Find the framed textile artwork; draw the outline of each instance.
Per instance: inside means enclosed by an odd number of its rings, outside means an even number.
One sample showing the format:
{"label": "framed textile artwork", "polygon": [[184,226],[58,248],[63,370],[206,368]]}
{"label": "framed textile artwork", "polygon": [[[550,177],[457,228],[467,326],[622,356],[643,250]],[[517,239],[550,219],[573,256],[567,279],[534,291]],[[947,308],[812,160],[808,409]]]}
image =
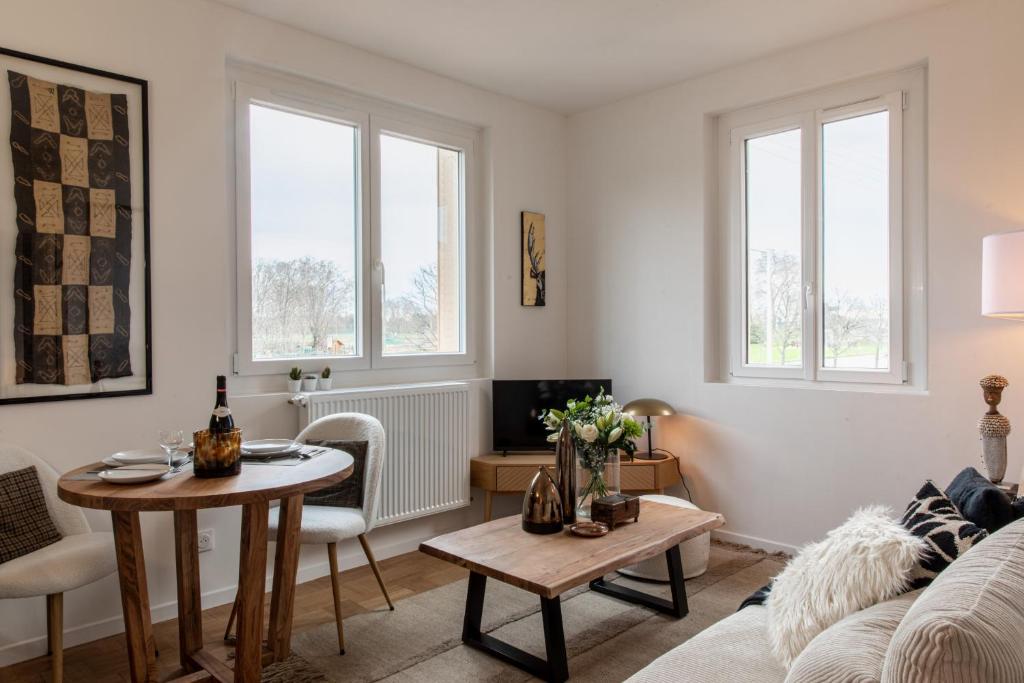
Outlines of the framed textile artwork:
{"label": "framed textile artwork", "polygon": [[523,211],[521,215],[521,266],[522,270],[521,291],[521,306],[545,306],[545,298],[546,292],[545,283],[546,275],[545,252],[545,214]]}
{"label": "framed textile artwork", "polygon": [[150,322],[148,179],[147,81],[0,48],[0,64],[5,84],[0,90],[0,120],[10,121],[9,143],[0,154],[0,403],[10,403],[145,394],[152,393]]}

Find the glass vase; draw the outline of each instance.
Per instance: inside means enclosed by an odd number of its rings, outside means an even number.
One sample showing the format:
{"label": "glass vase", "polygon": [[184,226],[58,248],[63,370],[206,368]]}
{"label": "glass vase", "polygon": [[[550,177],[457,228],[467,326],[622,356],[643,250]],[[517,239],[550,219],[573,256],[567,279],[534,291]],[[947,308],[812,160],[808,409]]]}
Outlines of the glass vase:
{"label": "glass vase", "polygon": [[620,493],[620,458],[618,449],[588,444],[582,448],[577,448],[577,494],[576,513],[577,519],[591,519],[591,503],[597,499]]}

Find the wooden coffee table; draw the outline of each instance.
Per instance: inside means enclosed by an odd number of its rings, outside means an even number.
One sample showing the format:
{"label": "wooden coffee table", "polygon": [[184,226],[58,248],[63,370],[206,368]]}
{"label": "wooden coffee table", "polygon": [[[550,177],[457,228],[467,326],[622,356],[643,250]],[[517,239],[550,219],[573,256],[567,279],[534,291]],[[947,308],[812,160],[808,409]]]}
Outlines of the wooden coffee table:
{"label": "wooden coffee table", "polygon": [[[467,645],[485,652],[547,681],[562,682],[569,677],[559,595],[570,589],[588,582],[591,589],[680,618],[688,613],[679,543],[723,525],[725,520],[720,514],[683,508],[642,500],[639,522],[620,526],[603,537],[588,539],[570,535],[567,530],[560,534],[536,535],[521,530],[521,516],[511,516],[440,536],[419,545],[422,552],[467,568],[470,572],[462,639]],[[540,596],[547,659],[543,660],[480,631],[487,577],[502,581]],[[604,581],[605,574],[654,556],[664,552],[667,560],[672,597],[670,601]]]}

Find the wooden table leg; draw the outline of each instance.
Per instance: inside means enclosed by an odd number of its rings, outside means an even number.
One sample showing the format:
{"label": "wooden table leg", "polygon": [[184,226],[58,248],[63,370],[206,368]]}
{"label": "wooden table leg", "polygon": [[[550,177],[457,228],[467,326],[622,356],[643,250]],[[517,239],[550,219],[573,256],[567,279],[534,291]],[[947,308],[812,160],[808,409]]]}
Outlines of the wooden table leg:
{"label": "wooden table leg", "polygon": [[155,659],[155,645],[152,633],[139,513],[135,511],[112,511],[113,528],[130,669],[132,681],[156,682],[157,678]]}
{"label": "wooden table leg", "polygon": [[179,644],[179,655],[182,668],[187,672],[192,672],[198,669],[191,656],[203,647],[201,594],[198,549],[198,535],[197,514],[196,510],[179,510],[174,512],[175,546],[178,612]]}
{"label": "wooden table leg", "polygon": [[275,661],[282,661],[289,656],[295,591],[300,547],[299,538],[303,501],[302,494],[281,500],[280,506],[268,634],[268,644],[274,654]]}
{"label": "wooden table leg", "polygon": [[243,505],[242,516],[238,600],[239,604],[236,642],[235,673],[234,680],[238,683],[258,683],[261,677],[262,635],[262,623],[266,568],[268,517],[269,510],[268,503],[264,501]]}

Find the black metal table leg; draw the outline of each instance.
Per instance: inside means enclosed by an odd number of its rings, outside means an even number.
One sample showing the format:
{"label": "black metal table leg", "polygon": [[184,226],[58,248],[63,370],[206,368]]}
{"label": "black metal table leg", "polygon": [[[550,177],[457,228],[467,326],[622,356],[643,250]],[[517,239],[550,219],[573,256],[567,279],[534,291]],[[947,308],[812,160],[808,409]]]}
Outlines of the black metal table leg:
{"label": "black metal table leg", "polygon": [[630,588],[606,582],[603,577],[590,582],[590,589],[635,604],[639,604],[678,618],[685,617],[688,613],[688,608],[679,545],[674,545],[665,552],[668,569],[672,600],[668,601]]}
{"label": "black metal table leg", "polygon": [[545,635],[546,661],[487,634],[480,632],[486,584],[486,576],[471,571],[469,581],[462,639],[465,644],[486,653],[551,683],[562,683],[568,679],[568,667],[559,597],[541,599],[541,609]]}
{"label": "black metal table leg", "polygon": [[550,598],[541,597],[541,605],[546,651],[548,674],[547,680],[561,682],[568,679],[568,665],[560,601],[560,597]]}

